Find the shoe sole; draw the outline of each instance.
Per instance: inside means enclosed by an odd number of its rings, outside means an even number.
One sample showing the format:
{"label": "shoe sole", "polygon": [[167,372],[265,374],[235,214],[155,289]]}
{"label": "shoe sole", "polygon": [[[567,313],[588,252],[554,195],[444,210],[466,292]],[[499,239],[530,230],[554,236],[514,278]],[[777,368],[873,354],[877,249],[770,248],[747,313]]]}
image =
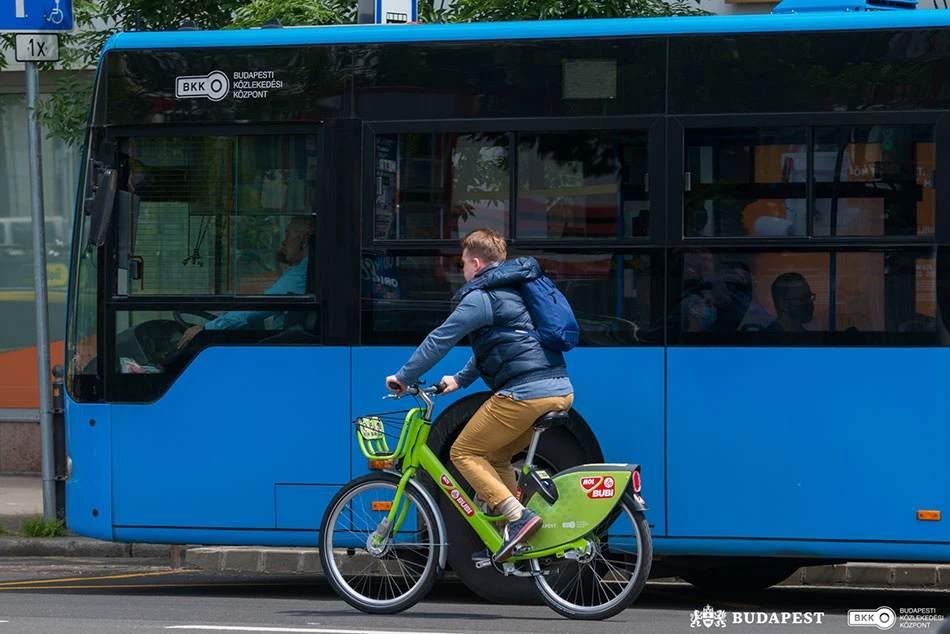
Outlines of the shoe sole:
{"label": "shoe sole", "polygon": [[531,536],[540,529],[543,521],[540,516],[536,516],[524,527],[521,530],[507,548],[500,551],[495,555],[494,560],[497,563],[501,563],[507,560],[510,556],[514,548],[524,540]]}

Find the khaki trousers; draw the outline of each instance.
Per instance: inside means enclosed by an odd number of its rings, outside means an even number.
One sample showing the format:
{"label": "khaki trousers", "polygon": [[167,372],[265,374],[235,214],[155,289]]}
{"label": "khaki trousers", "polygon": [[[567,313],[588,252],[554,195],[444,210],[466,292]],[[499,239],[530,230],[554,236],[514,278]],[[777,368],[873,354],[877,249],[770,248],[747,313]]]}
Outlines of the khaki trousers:
{"label": "khaki trousers", "polygon": [[455,466],[480,497],[493,508],[508,497],[516,495],[517,481],[510,459],[529,445],[533,432],[533,422],[548,411],[570,409],[573,401],[573,394],[568,395],[525,400],[520,400],[494,395],[483,404],[466,425],[450,450],[450,458]]}

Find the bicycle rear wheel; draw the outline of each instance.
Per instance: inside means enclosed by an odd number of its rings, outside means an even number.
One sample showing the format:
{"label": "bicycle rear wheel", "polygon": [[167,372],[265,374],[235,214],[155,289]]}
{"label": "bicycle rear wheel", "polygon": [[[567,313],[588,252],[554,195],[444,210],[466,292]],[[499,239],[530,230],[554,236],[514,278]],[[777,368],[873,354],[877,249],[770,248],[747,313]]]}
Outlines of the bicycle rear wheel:
{"label": "bicycle rear wheel", "polygon": [[648,524],[642,512],[637,511],[630,500],[625,495],[620,501],[615,513],[586,537],[591,545],[589,550],[576,559],[554,559],[531,562],[534,571],[543,573],[534,578],[542,599],[558,613],[569,618],[584,620],[599,620],[612,617],[631,605],[641,592],[648,578],[652,562],[652,543]]}
{"label": "bicycle rear wheel", "polygon": [[442,539],[434,510],[427,499],[413,486],[406,486],[401,503],[407,506],[405,518],[398,532],[389,534],[382,544],[373,547],[369,538],[387,515],[394,500],[399,478],[392,474],[378,473],[359,478],[342,487],[325,511],[320,534],[320,555],[324,573],[333,588],[347,603],[367,613],[390,614],[405,610],[427,595],[440,571]]}

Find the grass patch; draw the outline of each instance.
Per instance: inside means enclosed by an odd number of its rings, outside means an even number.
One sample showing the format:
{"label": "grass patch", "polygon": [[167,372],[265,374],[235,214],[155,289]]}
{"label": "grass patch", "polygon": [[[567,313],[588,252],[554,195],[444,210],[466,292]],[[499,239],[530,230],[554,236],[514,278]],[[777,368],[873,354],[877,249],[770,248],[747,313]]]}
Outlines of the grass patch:
{"label": "grass patch", "polygon": [[40,517],[24,520],[21,524],[21,532],[24,536],[31,537],[59,537],[65,535],[65,528],[62,522],[57,520],[50,520]]}

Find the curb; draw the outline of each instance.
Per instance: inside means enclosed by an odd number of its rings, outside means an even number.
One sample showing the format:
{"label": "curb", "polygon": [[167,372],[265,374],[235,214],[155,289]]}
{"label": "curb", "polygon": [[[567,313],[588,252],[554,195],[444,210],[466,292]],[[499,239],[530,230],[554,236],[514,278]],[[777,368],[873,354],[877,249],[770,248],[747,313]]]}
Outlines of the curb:
{"label": "curb", "polygon": [[835,565],[802,567],[778,586],[812,586],[861,588],[950,590],[950,565],[855,562]]}
{"label": "curb", "polygon": [[[950,590],[950,565],[870,563],[857,562],[845,564],[803,567],[777,586],[794,586],[865,588]],[[219,547],[196,547],[185,550],[185,561],[187,565],[208,571],[231,572],[251,572],[269,574],[290,574],[323,575],[317,548]]]}
{"label": "curb", "polygon": [[184,562],[189,566],[211,571],[246,572],[253,572],[273,574],[290,574],[323,575],[318,549],[304,548],[269,548],[247,547],[199,547],[186,549]]}
{"label": "curb", "polygon": [[88,538],[76,537],[34,538],[8,537],[0,537],[0,557],[48,557],[52,556],[75,557],[107,557],[171,559],[171,545],[107,542]]}

